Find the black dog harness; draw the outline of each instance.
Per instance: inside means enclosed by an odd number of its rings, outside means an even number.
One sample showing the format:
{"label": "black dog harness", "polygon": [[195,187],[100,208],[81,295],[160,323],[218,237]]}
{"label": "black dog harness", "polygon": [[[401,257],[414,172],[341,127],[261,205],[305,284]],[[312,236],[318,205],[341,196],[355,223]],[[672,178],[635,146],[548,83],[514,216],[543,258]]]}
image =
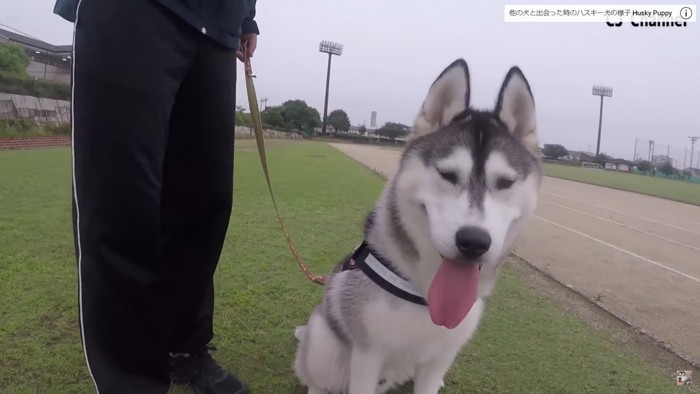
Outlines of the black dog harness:
{"label": "black dog harness", "polygon": [[[359,268],[365,275],[382,288],[392,294],[407,301],[421,305],[428,306],[427,301],[421,296],[416,287],[394,269],[393,267],[377,254],[373,253],[364,240],[354,251],[350,258],[342,265],[341,271],[347,271]],[[481,271],[481,265],[479,265],[479,271]]]}
{"label": "black dog harness", "polygon": [[343,265],[341,270],[344,271],[359,269],[369,278],[385,290],[394,295],[405,300],[421,305],[428,306],[427,302],[420,294],[413,284],[400,275],[394,268],[378,255],[372,252],[364,240],[355,250],[350,258]]}

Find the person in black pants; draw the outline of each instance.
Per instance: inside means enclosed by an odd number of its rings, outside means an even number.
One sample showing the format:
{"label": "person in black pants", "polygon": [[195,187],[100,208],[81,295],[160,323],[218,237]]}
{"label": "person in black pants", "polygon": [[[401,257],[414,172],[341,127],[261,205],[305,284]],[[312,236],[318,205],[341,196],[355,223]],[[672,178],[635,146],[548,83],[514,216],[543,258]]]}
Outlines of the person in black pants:
{"label": "person in black pants", "polygon": [[54,12],[75,25],[72,64],[72,147],[74,236],[78,267],[80,318],[83,349],[89,371],[98,393],[167,393],[171,382],[188,384],[200,393],[248,393],[247,387],[210,356],[214,299],[213,279],[228,226],[232,206],[236,71],[236,58],[241,59],[241,47],[253,54],[259,32],[255,17],[256,0],[57,0]]}

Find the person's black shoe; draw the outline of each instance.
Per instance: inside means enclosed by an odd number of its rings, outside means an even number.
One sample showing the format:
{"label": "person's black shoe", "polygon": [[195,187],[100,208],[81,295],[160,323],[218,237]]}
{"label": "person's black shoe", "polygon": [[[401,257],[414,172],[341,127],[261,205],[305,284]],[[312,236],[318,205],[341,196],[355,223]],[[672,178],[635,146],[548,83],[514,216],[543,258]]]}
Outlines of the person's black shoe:
{"label": "person's black shoe", "polygon": [[234,375],[220,366],[213,358],[208,350],[217,350],[212,346],[208,346],[200,352],[181,354],[170,354],[169,361],[170,373],[170,377],[173,383],[186,385],[193,389],[197,394],[249,394],[249,390],[245,384],[237,379]]}

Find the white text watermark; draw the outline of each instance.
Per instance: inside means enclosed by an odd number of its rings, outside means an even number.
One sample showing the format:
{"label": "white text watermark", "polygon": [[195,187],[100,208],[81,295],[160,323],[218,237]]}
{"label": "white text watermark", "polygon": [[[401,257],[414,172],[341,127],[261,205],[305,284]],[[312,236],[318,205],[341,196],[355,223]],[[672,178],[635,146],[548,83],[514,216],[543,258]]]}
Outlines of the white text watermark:
{"label": "white text watermark", "polygon": [[595,5],[542,5],[538,4],[528,5],[517,4],[519,5],[505,5],[505,22],[630,22],[634,23],[649,22],[673,22],[680,23],[696,21],[696,4],[683,4],[669,5],[665,4],[653,5],[633,5],[627,4]]}

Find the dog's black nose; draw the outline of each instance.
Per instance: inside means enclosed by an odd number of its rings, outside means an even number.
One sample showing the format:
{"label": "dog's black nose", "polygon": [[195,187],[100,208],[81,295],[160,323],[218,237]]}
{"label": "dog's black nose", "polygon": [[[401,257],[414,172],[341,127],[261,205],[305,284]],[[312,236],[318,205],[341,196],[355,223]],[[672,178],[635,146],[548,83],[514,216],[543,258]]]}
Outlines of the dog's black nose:
{"label": "dog's black nose", "polygon": [[472,227],[462,227],[456,234],[456,245],[460,252],[468,259],[475,259],[483,255],[489,250],[491,243],[491,238],[488,232],[478,227],[470,226]]}

